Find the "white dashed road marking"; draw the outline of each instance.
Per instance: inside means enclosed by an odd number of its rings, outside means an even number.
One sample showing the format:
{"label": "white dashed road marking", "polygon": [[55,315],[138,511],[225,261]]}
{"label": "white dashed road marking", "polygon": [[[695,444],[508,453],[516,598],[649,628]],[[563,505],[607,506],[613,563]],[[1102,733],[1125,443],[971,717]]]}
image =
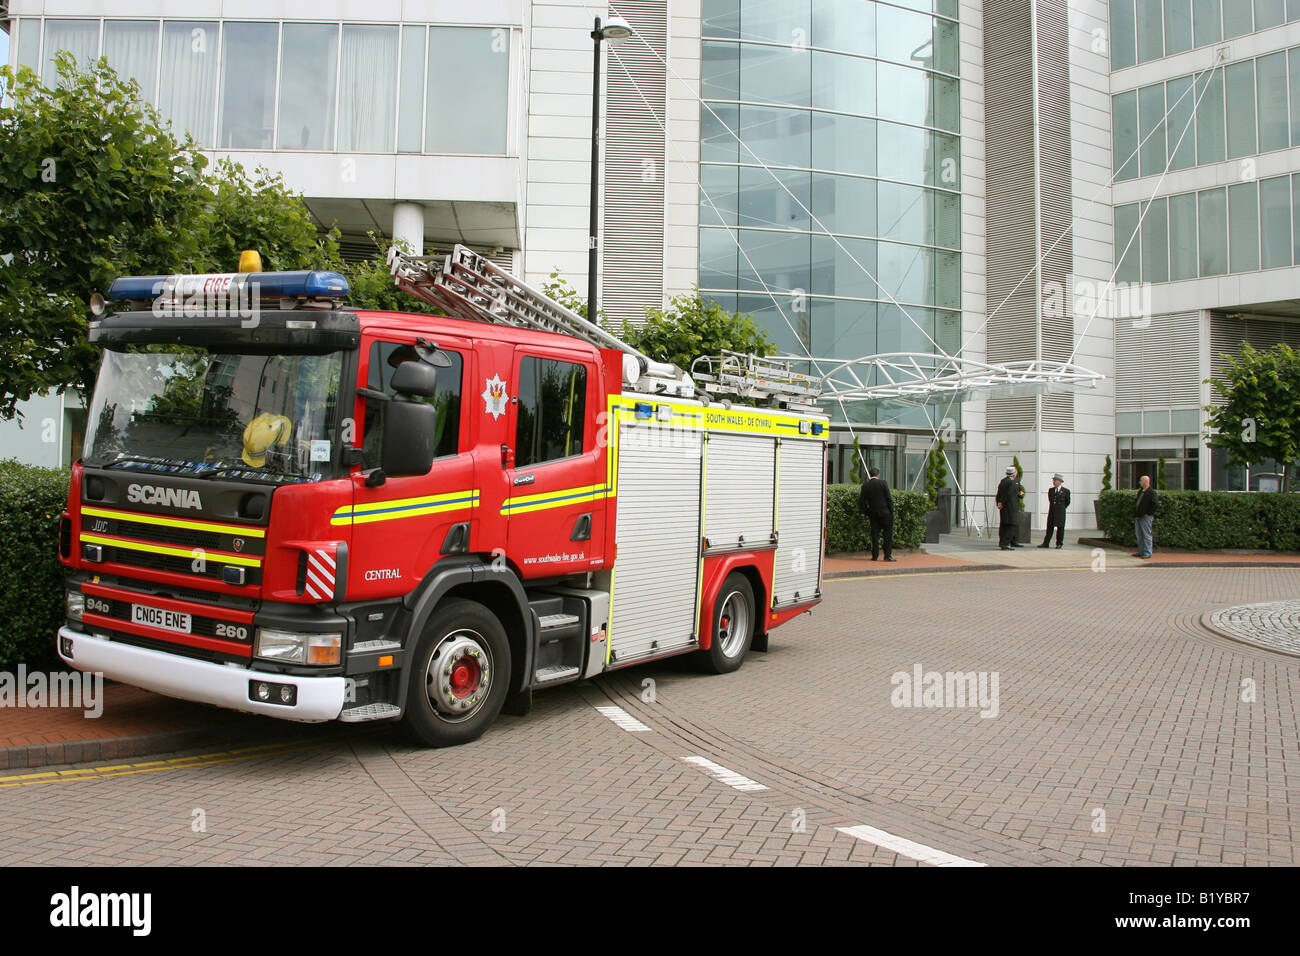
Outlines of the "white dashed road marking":
{"label": "white dashed road marking", "polygon": [[925,863],[937,866],[956,867],[981,867],[986,865],[941,851],[888,833],[870,826],[860,826],[836,828],[841,832],[873,844],[900,855]]}
{"label": "white dashed road marking", "polygon": [[742,791],[748,791],[767,790],[767,787],[731,770],[700,756],[691,756],[682,758],[686,762],[696,765],[704,769],[721,782],[735,789]]}
{"label": "white dashed road marking", "polygon": [[611,705],[596,706],[597,710],[624,730],[631,732],[648,732],[651,728],[630,715],[620,707]]}

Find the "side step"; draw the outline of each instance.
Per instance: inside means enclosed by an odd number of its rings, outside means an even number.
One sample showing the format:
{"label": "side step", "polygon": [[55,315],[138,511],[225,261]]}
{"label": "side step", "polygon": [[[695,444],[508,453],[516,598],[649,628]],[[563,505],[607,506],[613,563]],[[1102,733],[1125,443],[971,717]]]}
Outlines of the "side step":
{"label": "side step", "polygon": [[579,668],[575,666],[569,666],[558,664],[541,668],[535,672],[534,684],[542,684],[576,677],[579,673]]}
{"label": "side step", "polygon": [[540,629],[544,631],[568,626],[580,623],[580,618],[578,615],[565,613],[555,613],[539,617]]}
{"label": "side step", "polygon": [[338,717],[339,722],[355,723],[396,718],[401,716],[401,708],[391,703],[373,703],[344,709]]}

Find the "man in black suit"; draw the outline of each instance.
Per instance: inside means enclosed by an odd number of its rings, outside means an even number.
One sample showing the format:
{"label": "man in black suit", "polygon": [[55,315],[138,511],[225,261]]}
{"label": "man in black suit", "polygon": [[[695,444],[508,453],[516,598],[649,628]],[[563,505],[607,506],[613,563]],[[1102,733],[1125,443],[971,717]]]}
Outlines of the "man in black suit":
{"label": "man in black suit", "polygon": [[892,497],[887,483],[879,477],[879,469],[872,466],[869,470],[869,478],[862,486],[859,502],[860,510],[869,518],[873,562],[879,559],[879,541],[883,530],[884,561],[894,562],[892,555],[892,540],[893,512]]}
{"label": "man in black suit", "polygon": [[1052,487],[1047,492],[1049,503],[1047,518],[1047,528],[1043,542],[1039,547],[1048,548],[1054,526],[1056,530],[1056,545],[1058,549],[1062,548],[1066,517],[1066,511],[1070,503],[1070,492],[1063,484],[1063,476],[1058,473],[1052,476]]}
{"label": "man in black suit", "polygon": [[1024,494],[1017,477],[1017,469],[1013,466],[1007,466],[1005,477],[999,483],[996,495],[996,502],[1000,513],[999,528],[999,546],[1003,550],[1019,547],[1018,538],[1018,516],[1020,499]]}

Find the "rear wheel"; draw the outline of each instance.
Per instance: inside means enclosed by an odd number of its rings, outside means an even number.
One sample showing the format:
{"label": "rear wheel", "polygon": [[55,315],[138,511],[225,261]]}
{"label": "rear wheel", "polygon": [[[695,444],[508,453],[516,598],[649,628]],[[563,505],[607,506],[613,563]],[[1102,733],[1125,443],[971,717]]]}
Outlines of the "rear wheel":
{"label": "rear wheel", "polygon": [[701,663],[707,671],[719,674],[733,672],[740,667],[751,645],[757,622],[753,589],[747,577],[739,572],[733,572],[726,578],[714,604],[714,610],[711,647],[701,654]]}
{"label": "rear wheel", "polygon": [[411,659],[407,700],[403,722],[419,741],[434,748],[471,742],[481,736],[498,716],[507,695],[511,664],[509,642],[500,621],[483,606],[471,601],[456,599],[437,609],[417,643]]}

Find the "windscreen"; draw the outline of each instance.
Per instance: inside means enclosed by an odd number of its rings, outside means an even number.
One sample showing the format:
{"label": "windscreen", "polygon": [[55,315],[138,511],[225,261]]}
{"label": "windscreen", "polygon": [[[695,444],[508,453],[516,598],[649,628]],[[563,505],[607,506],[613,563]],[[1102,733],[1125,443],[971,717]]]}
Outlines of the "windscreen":
{"label": "windscreen", "polygon": [[190,475],[281,482],[318,480],[333,476],[337,457],[336,418],[343,353],[264,355],[210,352],[199,347],[149,345],[105,352],[90,411],[83,459],[87,465]]}

